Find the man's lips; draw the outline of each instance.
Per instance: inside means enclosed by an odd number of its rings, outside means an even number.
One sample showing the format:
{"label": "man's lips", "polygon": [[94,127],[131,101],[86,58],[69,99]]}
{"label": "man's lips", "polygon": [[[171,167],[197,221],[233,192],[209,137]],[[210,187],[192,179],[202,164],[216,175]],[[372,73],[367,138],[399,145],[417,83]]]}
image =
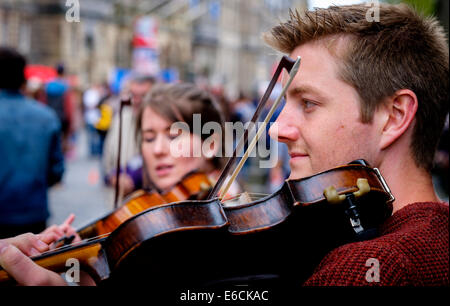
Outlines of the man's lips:
{"label": "man's lips", "polygon": [[291,158],[292,159],[306,157],[309,155],[305,153],[289,153],[289,154]]}

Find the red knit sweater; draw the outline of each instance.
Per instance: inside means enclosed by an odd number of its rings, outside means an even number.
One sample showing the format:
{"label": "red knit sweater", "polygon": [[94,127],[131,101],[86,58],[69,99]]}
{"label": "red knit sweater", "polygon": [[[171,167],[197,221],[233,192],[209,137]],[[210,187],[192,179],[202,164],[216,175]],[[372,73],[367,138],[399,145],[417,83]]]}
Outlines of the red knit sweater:
{"label": "red knit sweater", "polygon": [[449,208],[448,203],[413,203],[401,209],[391,216],[382,226],[380,237],[371,240],[347,244],[333,250],[323,259],[311,277],[305,282],[304,286],[365,286],[369,285],[388,286],[449,286]]}

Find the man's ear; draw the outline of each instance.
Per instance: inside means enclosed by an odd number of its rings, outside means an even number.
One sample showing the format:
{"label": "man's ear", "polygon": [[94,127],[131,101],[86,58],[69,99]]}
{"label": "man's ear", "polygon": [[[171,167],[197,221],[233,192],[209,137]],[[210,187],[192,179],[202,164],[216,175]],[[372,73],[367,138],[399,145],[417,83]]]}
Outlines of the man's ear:
{"label": "man's ear", "polygon": [[382,105],[384,115],[385,114],[382,128],[382,133],[380,143],[380,148],[384,149],[388,147],[403,135],[412,126],[418,107],[418,99],[414,92],[408,89],[403,89],[396,92],[393,96],[389,97],[383,106]]}

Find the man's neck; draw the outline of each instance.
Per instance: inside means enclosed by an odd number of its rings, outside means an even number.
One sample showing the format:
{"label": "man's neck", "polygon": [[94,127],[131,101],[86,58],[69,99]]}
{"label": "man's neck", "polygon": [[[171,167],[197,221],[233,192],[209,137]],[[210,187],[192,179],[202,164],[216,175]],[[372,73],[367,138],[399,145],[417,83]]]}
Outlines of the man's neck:
{"label": "man's neck", "polygon": [[416,202],[436,202],[440,201],[434,190],[431,174],[421,168],[418,168],[411,159],[406,158],[402,160],[395,160],[391,159],[391,162],[385,162],[380,165],[379,170],[385,179],[395,198],[393,205],[393,213],[410,204]]}

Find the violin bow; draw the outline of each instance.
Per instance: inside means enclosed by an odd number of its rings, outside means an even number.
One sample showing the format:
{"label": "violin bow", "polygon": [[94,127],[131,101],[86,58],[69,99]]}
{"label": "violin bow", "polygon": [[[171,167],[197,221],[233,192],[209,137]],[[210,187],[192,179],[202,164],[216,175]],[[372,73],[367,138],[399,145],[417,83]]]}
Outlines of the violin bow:
{"label": "violin bow", "polygon": [[115,193],[114,206],[115,210],[118,206],[119,194],[119,182],[120,170],[121,152],[122,130],[122,111],[124,106],[127,106],[131,105],[131,97],[127,96],[123,96],[120,100],[119,115],[119,129],[118,150],[117,159],[116,176]]}
{"label": "violin bow", "polygon": [[289,74],[289,78],[278,97],[273,104],[262,125],[258,130],[256,135],[253,139],[240,161],[233,172],[225,187],[221,189],[226,179],[237,156],[237,154],[248,141],[248,135],[249,131],[247,128],[245,131],[234,151],[232,157],[229,158],[226,165],[222,171],[220,177],[208,196],[208,199],[211,199],[217,195],[220,189],[220,192],[219,198],[222,199],[236,178],[241,169],[266,127],[268,122],[281,101],[281,100],[296,74],[299,68],[301,60],[300,55],[295,61],[286,56],[283,56],[269,84],[269,85],[259,103],[251,120],[252,123],[255,123],[267,102],[272,92],[283,69],[283,68],[287,70]]}

